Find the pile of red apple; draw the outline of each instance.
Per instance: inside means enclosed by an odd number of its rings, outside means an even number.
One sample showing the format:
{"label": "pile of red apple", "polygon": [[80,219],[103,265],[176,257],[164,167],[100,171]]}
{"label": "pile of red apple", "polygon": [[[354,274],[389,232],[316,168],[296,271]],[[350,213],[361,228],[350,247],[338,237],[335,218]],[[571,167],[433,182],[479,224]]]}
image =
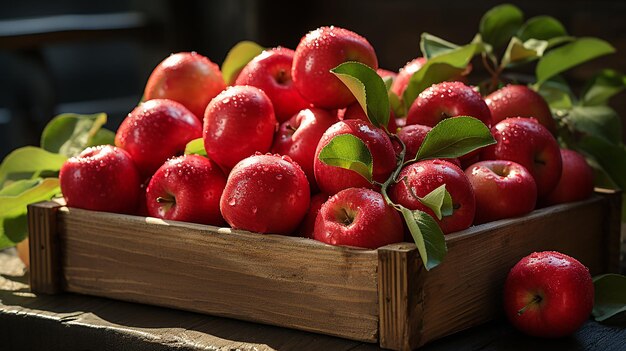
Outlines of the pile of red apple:
{"label": "pile of red apple", "polygon": [[[297,234],[331,244],[375,248],[405,239],[402,217],[380,194],[380,185],[397,169],[397,154],[406,146],[406,160],[414,158],[428,131],[443,119],[469,115],[485,123],[498,143],[455,159],[436,159],[404,164],[395,183],[389,189],[390,200],[408,209],[433,212],[418,200],[445,183],[452,200],[452,211],[437,221],[444,233],[456,232],[475,224],[524,215],[537,207],[587,198],[593,190],[592,172],[582,155],[560,148],[553,134],[556,129],[549,107],[540,95],[523,85],[508,85],[484,98],[465,82],[467,71],[455,81],[438,83],[423,91],[402,117],[390,116],[388,128],[375,128],[352,93],[330,70],[344,62],[357,61],[370,67],[382,77],[393,80],[389,90],[401,97],[412,75],[427,61],[416,57],[397,73],[379,69],[376,54],[366,39],[344,28],[322,27],[305,35],[295,51],[281,47],[265,50],[240,71],[233,85],[227,87],[218,66],[202,55],[191,52],[171,55],[156,67],[146,85],[143,102],[130,112],[117,131],[114,146],[91,147],[65,163],[60,172],[61,188],[69,207],[133,214],[237,228],[260,233]],[[373,159],[372,182],[351,169],[333,166],[319,160],[320,152],[338,135],[353,135],[366,145]],[[206,155],[183,154],[189,141],[202,138]]]}

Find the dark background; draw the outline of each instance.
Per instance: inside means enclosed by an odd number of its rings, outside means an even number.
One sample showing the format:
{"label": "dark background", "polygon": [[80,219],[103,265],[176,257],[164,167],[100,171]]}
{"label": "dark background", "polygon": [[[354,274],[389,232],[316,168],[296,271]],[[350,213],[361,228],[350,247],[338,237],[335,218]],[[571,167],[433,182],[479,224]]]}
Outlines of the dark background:
{"label": "dark background", "polygon": [[[395,71],[413,58],[419,56],[419,37],[422,32],[430,32],[460,45],[469,42],[477,31],[481,15],[500,1],[410,1],[406,0],[310,1],[231,0],[227,1],[119,0],[95,1],[63,0],[59,1],[27,0],[19,2],[0,0],[0,159],[13,149],[25,145],[37,145],[39,136],[46,122],[56,114],[64,112],[88,113],[105,112],[109,114],[108,128],[114,130],[141,98],[143,87],[152,69],[169,53],[194,50],[221,64],[228,50],[240,40],[253,40],[266,47],[281,45],[294,48],[305,33],[320,26],[332,24],[350,29],[366,37],[376,50],[381,67]],[[552,15],[561,21],[573,36],[596,36],[611,42],[619,53],[592,62],[570,72],[567,77],[576,88],[604,66],[626,72],[626,61],[622,56],[626,51],[626,0],[586,1],[514,1],[525,13],[527,18],[543,14]],[[623,94],[613,99],[612,104],[622,116],[626,116],[626,102]],[[480,63],[474,63],[475,71],[481,75]]]}

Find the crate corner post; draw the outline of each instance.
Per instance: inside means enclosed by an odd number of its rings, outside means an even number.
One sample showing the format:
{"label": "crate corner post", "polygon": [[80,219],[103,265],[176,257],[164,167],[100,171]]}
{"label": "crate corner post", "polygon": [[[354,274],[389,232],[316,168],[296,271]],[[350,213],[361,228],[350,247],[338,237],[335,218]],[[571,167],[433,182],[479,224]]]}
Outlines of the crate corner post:
{"label": "crate corner post", "polygon": [[383,348],[398,350],[412,350],[424,344],[422,339],[423,283],[426,272],[421,262],[417,248],[413,244],[403,243],[390,245],[378,249],[378,282],[379,304],[379,344]]}
{"label": "crate corner post", "polygon": [[28,205],[28,221],[29,241],[30,263],[30,285],[32,293],[55,294],[61,292],[60,248],[57,227],[57,211],[62,205],[56,202],[50,201],[46,201]]}

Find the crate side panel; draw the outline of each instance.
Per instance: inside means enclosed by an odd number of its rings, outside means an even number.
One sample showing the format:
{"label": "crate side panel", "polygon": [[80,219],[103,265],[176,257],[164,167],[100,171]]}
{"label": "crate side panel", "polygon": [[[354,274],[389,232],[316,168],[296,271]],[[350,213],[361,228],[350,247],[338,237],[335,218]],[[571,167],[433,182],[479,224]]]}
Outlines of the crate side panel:
{"label": "crate side panel", "polygon": [[589,268],[593,275],[603,271],[605,266],[605,254],[603,229],[606,216],[605,205],[601,198],[597,197],[580,203],[556,206],[536,211],[525,217],[478,226],[468,232],[455,235],[448,240],[448,253],[443,263],[428,273],[424,285],[423,324],[421,344],[469,327],[486,322],[501,313],[502,288],[509,270],[523,257],[535,251],[556,250],[572,256],[578,259]]}
{"label": "crate side panel", "polygon": [[59,224],[62,249],[64,253],[62,264],[66,290],[74,292],[163,306],[299,329],[364,341],[375,342],[378,336],[378,314],[376,273],[377,265],[377,251],[332,247],[307,239],[245,233],[233,233],[229,230],[176,222],[166,222],[155,219],[95,212],[64,208],[59,213]]}

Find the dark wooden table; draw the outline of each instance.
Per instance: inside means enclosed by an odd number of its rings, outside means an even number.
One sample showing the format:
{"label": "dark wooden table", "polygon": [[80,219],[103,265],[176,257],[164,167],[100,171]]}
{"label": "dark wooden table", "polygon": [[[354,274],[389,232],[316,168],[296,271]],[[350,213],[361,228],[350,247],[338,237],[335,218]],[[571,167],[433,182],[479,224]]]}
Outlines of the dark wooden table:
{"label": "dark wooden table", "polygon": [[[0,350],[166,350],[349,350],[356,351],[379,350],[378,346],[328,336],[162,308],[73,294],[63,294],[54,296],[36,295],[29,292],[28,272],[11,248],[0,252]],[[505,320],[498,320],[442,339],[426,346],[422,350],[588,350],[607,350],[626,351],[626,328],[599,324],[590,320],[573,336],[557,340],[544,340],[527,337],[513,330]]]}

